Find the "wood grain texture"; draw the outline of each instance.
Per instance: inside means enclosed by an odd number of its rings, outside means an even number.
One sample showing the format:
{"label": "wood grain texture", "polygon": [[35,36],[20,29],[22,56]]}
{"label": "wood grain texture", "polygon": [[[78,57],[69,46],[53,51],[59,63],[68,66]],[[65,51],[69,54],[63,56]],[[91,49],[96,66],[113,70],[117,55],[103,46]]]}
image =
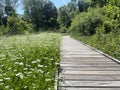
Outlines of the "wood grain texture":
{"label": "wood grain texture", "polygon": [[58,90],[120,90],[120,65],[112,60],[108,58],[102,54],[96,51],[91,48],[84,45],[80,42],[71,38],[72,37],[67,36],[63,36],[61,47],[61,57],[60,68],[58,86]]}

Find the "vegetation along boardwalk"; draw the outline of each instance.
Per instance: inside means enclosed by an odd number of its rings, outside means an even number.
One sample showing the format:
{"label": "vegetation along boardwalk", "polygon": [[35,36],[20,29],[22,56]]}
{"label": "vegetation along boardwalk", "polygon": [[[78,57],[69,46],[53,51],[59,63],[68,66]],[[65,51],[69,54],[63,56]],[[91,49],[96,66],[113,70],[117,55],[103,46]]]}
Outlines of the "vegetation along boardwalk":
{"label": "vegetation along boardwalk", "polygon": [[120,90],[120,65],[113,60],[110,59],[98,52],[90,48],[75,40],[68,36],[64,36],[62,42],[62,48],[61,46],[62,54],[62,58],[60,66],[61,66],[61,72],[59,73],[59,77],[58,90]]}

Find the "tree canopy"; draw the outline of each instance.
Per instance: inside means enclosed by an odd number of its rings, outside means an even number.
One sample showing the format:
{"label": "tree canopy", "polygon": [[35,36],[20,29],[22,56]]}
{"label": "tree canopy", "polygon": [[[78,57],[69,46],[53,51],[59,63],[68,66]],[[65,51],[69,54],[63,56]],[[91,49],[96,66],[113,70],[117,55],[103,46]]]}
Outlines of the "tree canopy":
{"label": "tree canopy", "polygon": [[57,26],[57,18],[58,12],[57,14],[57,9],[51,1],[47,0],[23,0],[24,8],[25,20],[29,22],[33,23],[37,31],[39,31],[40,28],[47,29],[52,28],[56,28]]}

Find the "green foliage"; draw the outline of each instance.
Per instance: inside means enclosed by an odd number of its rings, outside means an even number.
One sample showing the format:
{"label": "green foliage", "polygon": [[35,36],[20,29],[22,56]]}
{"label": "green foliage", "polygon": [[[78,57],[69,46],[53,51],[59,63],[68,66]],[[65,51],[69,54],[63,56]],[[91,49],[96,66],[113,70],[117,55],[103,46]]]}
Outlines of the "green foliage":
{"label": "green foliage", "polygon": [[[30,32],[33,32],[33,27],[32,24],[30,24],[26,22],[25,21],[14,16],[13,15],[8,17],[8,27],[14,27],[14,28],[12,28],[12,29],[11,31],[10,34],[16,35],[15,34],[24,34],[27,33],[27,32],[30,33]],[[15,27],[14,26],[15,26]]]}
{"label": "green foliage", "polygon": [[53,3],[49,0],[23,0],[24,10],[25,15],[23,16],[25,16],[24,19],[29,22],[30,22],[34,25],[35,29],[35,31],[39,31],[40,29],[38,28],[47,29],[52,28],[56,28],[58,27],[57,18],[57,14],[58,16],[57,10]]}
{"label": "green foliage", "polygon": [[120,12],[119,7],[109,5],[107,6],[106,6],[102,8],[98,8],[94,9],[95,8],[89,8],[88,12],[85,12],[81,13],[74,18],[76,19],[73,19],[73,21],[70,28],[69,27],[69,32],[75,33],[79,33],[78,32],[82,35],[91,35],[95,34],[97,28],[102,27],[104,27],[105,31],[106,34],[111,32],[111,31],[116,33],[117,32],[119,31],[120,27]]}
{"label": "green foliage", "polygon": [[[60,60],[60,39],[61,35],[53,33],[42,33],[42,34],[26,36],[15,36],[9,37],[3,47],[0,48],[0,86],[0,90],[39,90],[54,90],[55,81],[55,77],[56,71],[59,65],[58,64]],[[0,42],[2,41],[1,39]]]}
{"label": "green foliage", "polygon": [[97,32],[96,35],[92,36],[92,37],[89,43],[91,43],[89,44],[97,48],[98,49],[99,49],[108,54],[120,60],[120,49],[119,46],[120,48],[120,44],[119,41],[120,43],[119,37],[120,39],[120,36],[115,34],[116,33],[103,34],[102,32],[101,34]]}
{"label": "green foliage", "polygon": [[33,25],[30,24],[24,21],[20,18],[18,18],[16,13],[15,10],[18,3],[18,0],[0,0],[0,37],[2,35],[9,34],[7,33],[12,34],[24,34],[30,32],[34,31],[33,30]]}
{"label": "green foliage", "polygon": [[102,29],[97,30],[95,35],[91,36],[82,36],[75,34],[70,35],[73,37],[74,37],[74,38],[79,40],[87,44],[92,46],[97,49],[103,51],[105,53],[106,53],[111,56],[118,59],[119,61],[120,59],[120,33],[117,35],[113,33],[105,34],[104,33],[104,28],[100,28]]}
{"label": "green foliage", "polygon": [[12,6],[5,6],[5,13],[8,15],[13,15],[11,14],[16,12],[15,11]]}
{"label": "green foliage", "polygon": [[79,11],[78,12],[77,7],[75,3],[73,2],[72,2],[68,3],[68,4],[63,6],[59,8],[58,13],[58,22],[60,26],[60,28],[63,27],[69,28],[69,27],[71,24],[72,20],[75,16],[76,15],[77,15]]}
{"label": "green foliage", "polygon": [[68,29],[66,27],[62,27],[61,29],[60,27],[60,32],[63,33],[67,33]]}
{"label": "green foliage", "polygon": [[82,41],[100,50],[101,50],[106,53],[120,60],[120,7],[119,7],[116,5],[110,5],[112,4],[105,6],[101,8],[92,8],[87,11],[89,12],[85,12],[81,13],[74,18],[70,28],[69,27],[69,31],[73,36],[74,37],[81,40]]}
{"label": "green foliage", "polygon": [[103,15],[101,15],[99,14],[100,10],[99,8],[97,9],[89,9],[88,12],[83,12],[76,16],[74,20],[73,18],[73,21],[70,28],[69,27],[69,32],[72,33],[80,33],[82,35],[91,35],[95,34],[96,28],[96,27],[100,27],[102,25],[103,21]]}
{"label": "green foliage", "polygon": [[0,27],[0,36],[7,34],[9,30],[9,27],[4,27],[6,26],[2,25]]}
{"label": "green foliage", "polygon": [[60,28],[63,27],[69,28],[71,25],[71,23],[72,21],[79,12],[86,12],[88,8],[90,5],[90,3],[85,0],[71,0],[71,2],[66,5],[63,6],[59,8],[58,13],[58,22],[60,26]]}
{"label": "green foliage", "polygon": [[108,0],[91,0],[91,6],[96,7],[98,4],[101,8],[102,7],[108,3]]}
{"label": "green foliage", "polygon": [[78,10],[81,12],[87,11],[87,10],[90,5],[90,3],[85,0],[79,0],[78,3]]}

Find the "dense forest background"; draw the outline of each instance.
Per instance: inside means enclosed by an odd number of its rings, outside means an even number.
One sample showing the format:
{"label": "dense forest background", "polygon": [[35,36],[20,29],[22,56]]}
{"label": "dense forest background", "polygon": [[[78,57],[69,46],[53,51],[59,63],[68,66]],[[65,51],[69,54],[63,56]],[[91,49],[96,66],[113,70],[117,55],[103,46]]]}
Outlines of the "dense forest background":
{"label": "dense forest background", "polygon": [[[0,36],[8,34],[8,33],[12,35],[21,34],[26,34],[34,32],[45,31],[57,31],[63,33],[68,33],[75,38],[79,39],[85,42],[86,43],[91,45],[119,59],[120,59],[120,0],[71,0],[71,2],[66,5],[63,6],[58,9],[56,7],[50,0],[0,0]],[[16,7],[17,9],[20,1],[22,2],[21,5],[23,7],[24,13],[23,15],[18,15],[16,12]]]}

